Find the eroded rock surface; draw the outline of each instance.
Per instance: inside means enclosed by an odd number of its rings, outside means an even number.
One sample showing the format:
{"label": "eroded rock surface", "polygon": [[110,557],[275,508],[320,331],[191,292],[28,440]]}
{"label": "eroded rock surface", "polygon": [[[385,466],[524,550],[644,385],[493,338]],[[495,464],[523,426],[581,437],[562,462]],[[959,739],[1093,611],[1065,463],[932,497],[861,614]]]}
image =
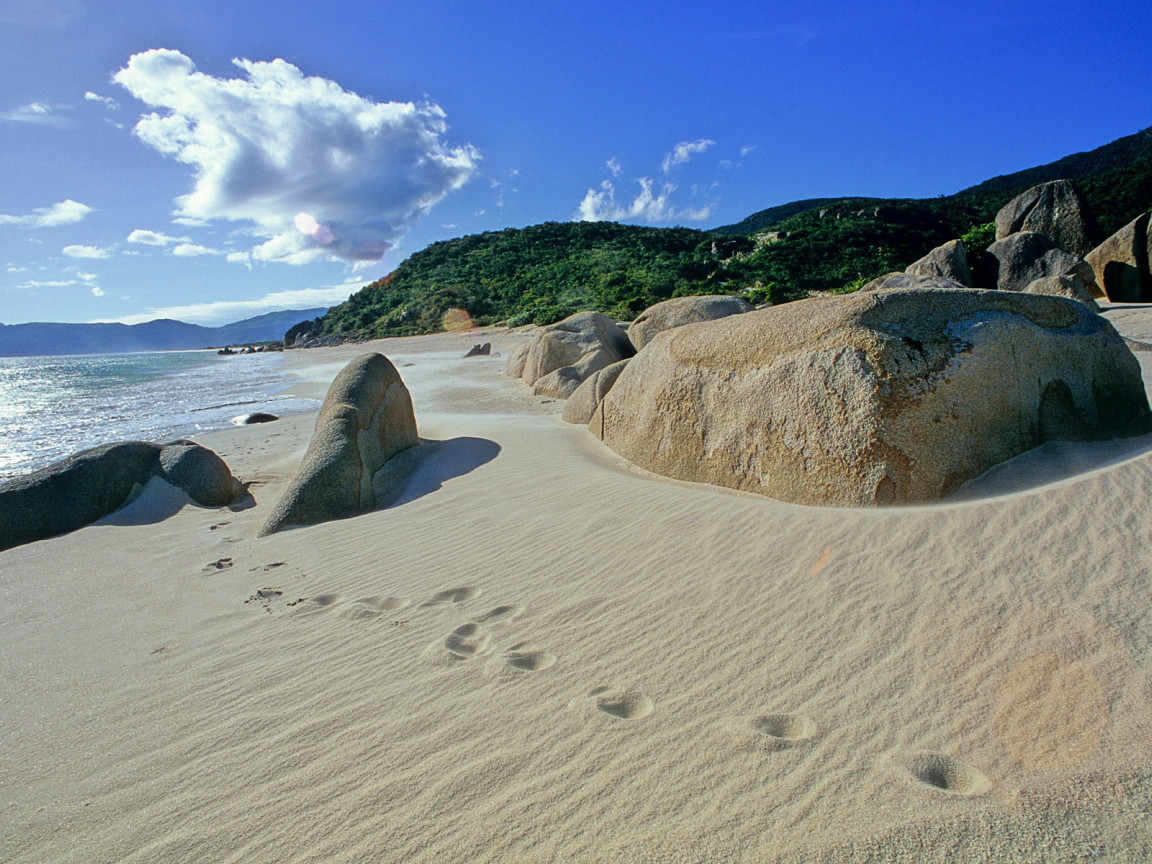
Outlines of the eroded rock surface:
{"label": "eroded rock surface", "polygon": [[335,378],[320,409],[315,429],[299,470],[259,533],[264,536],[291,525],[308,525],[357,515],[375,508],[373,476],[389,459],[419,442],[410,395],[394,365],[380,353],[369,353],[354,359]]}
{"label": "eroded rock surface", "polygon": [[675,298],[656,304],[641,313],[628,328],[627,335],[638,352],[659,333],[677,327],[709,320],[714,320],[751,311],[754,307],[742,298],[726,295],[705,295]]}
{"label": "eroded rock surface", "polygon": [[898,290],[801,301],[662,333],[629,363],[597,408],[588,428],[611,448],[642,467],[674,478],[728,486],[800,504],[866,506],[937,501],[984,471],[1047,440],[1093,440],[1140,434],[1152,429],[1152,418],[1137,361],[1109,322],[1081,305],[1057,297],[967,289],[954,291]]}

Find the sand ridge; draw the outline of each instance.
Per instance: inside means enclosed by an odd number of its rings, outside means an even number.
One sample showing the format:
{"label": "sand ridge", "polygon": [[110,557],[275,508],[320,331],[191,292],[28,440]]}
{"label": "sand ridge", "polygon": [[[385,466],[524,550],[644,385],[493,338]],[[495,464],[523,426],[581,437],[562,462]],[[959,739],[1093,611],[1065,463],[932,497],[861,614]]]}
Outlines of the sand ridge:
{"label": "sand ridge", "polygon": [[[852,511],[785,505],[748,494],[666,480],[633,468],[559,416],[563,406],[499,375],[503,357],[461,359],[472,342],[489,340],[501,355],[525,336],[490,330],[289,353],[303,395],[316,395],[357,352],[379,349],[393,360],[413,395],[419,432],[430,448],[393,504],[362,516],[255,539],[256,530],[301,459],[315,415],[202,436],[248,485],[252,501],[235,510],[185,506],[161,521],[125,520],[0,553],[1,686],[0,859],[16,861],[715,861],[996,860],[1041,849],[1100,860],[1146,861],[1152,838],[1143,826],[1152,797],[1152,527],[1145,515],[1152,488],[1152,456],[1145,441],[1048,486],[1019,491],[1027,466],[999,472],[997,496],[902,510]],[[1089,444],[1067,458],[1090,458]]]}

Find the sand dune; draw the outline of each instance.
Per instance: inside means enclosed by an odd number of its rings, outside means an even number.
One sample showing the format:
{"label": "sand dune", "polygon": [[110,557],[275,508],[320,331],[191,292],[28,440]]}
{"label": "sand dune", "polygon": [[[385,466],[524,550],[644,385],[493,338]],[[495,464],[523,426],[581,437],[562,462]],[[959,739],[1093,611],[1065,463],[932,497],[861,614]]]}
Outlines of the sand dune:
{"label": "sand dune", "polygon": [[[412,393],[424,452],[389,507],[352,519],[254,537],[305,451],[314,417],[299,417],[202,436],[247,483],[254,507],[213,510],[187,505],[158,522],[126,517],[0,554],[0,723],[0,859],[13,862],[742,861],[1149,860],[1152,795],[1152,440],[1055,446],[1017,458],[969,486],[966,499],[931,507],[865,511],[803,507],[653,476],[624,462],[581,428],[560,422],[562,406],[499,374],[503,357],[461,359],[475,340],[503,354],[525,337],[492,330],[481,337],[444,335],[291,353],[300,394],[319,398],[345,361],[367,349],[392,358]],[[172,502],[148,489],[134,507],[166,516]],[[1141,334],[1151,319],[1126,311],[1124,327]]]}

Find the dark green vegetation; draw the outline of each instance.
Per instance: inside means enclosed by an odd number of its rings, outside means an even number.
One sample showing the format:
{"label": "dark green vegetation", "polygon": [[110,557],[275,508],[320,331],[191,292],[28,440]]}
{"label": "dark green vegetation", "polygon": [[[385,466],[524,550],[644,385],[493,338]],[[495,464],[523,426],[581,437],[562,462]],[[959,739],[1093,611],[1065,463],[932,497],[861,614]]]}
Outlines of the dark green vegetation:
{"label": "dark green vegetation", "polygon": [[736,224],[705,231],[677,228],[658,229],[606,223],[553,223],[470,236],[434,244],[408,258],[392,274],[369,285],[327,313],[320,325],[322,334],[403,335],[441,330],[448,309],[465,309],[476,323],[548,324],[577,311],[593,309],[627,320],[652,304],[674,296],[721,293],[742,294],[755,303],[779,303],[805,296],[809,291],[849,291],[884,273],[901,270],[939,244],[962,236],[971,257],[980,254],[995,237],[990,224],[1003,204],[1028,187],[1055,179],[1076,179],[1107,236],[1152,205],[1152,127],[1092,151],[991,180],[949,196],[932,199],[809,199],[761,211]]}

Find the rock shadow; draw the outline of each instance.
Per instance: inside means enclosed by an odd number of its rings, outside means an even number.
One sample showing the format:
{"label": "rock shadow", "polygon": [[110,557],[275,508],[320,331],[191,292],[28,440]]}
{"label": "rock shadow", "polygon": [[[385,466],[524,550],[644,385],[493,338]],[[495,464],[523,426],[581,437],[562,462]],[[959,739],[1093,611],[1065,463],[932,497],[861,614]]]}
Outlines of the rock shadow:
{"label": "rock shadow", "polygon": [[491,461],[499,454],[501,447],[493,440],[471,437],[459,437],[440,441],[420,440],[419,444],[399,454],[384,465],[373,477],[373,485],[376,498],[376,509],[394,507],[409,503],[439,490],[446,481],[462,476]]}

